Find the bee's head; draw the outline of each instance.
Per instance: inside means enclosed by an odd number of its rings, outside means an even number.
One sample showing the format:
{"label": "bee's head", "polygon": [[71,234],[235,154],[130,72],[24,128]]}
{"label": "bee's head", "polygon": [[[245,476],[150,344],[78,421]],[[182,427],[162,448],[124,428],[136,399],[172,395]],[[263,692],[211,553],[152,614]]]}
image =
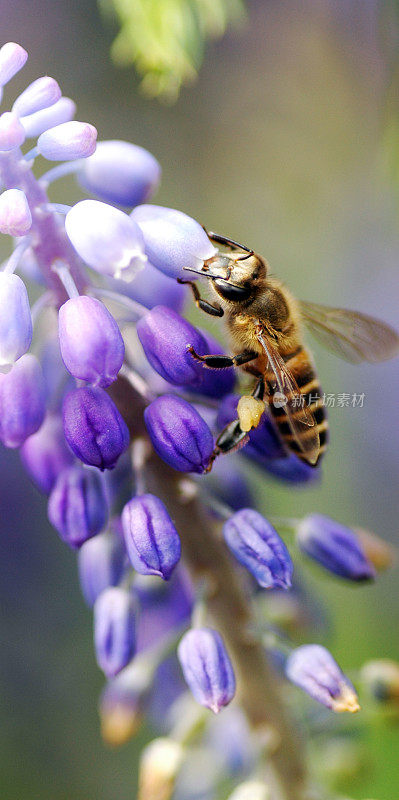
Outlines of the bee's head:
{"label": "bee's head", "polygon": [[201,269],[194,272],[211,280],[213,288],[220,297],[228,302],[239,303],[253,300],[266,277],[267,271],[266,262],[259,256],[253,253],[245,254],[240,253],[235,255],[218,254],[205,261]]}

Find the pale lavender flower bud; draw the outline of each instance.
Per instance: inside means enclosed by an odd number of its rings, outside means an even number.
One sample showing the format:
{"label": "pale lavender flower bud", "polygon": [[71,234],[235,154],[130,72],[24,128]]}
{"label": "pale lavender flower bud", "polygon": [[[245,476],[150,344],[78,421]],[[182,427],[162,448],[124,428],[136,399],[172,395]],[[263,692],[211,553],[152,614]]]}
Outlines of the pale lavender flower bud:
{"label": "pale lavender flower bud", "polygon": [[283,541],[269,522],[256,510],[248,508],[244,508],[234,514],[223,526],[223,533],[225,541],[239,562],[250,571],[262,588],[278,588],[289,589],[291,585],[293,566],[289,553]]}
{"label": "pale lavender flower bud", "polygon": [[0,194],[0,233],[6,234],[15,237],[23,236],[30,230],[32,223],[32,218],[28,202],[25,194],[22,190],[16,189],[9,189]]}
{"label": "pale lavender flower bud", "polygon": [[67,122],[62,123],[46,130],[39,136],[37,146],[40,154],[48,160],[53,161],[65,161],[88,157],[94,153],[96,146],[97,131],[95,127],[90,124],[72,120]]}
{"label": "pale lavender flower bud", "polygon": [[20,447],[27,438],[38,430],[42,423],[45,415],[46,403],[44,381],[40,363],[34,356],[28,354],[21,357],[7,374],[0,373],[0,440],[6,446],[12,448]]}
{"label": "pale lavender flower bud", "polygon": [[180,558],[181,548],[179,536],[166,508],[162,501],[154,495],[144,494],[129,501],[125,506],[122,513],[122,523],[125,542],[129,558],[133,566],[139,574],[160,576],[165,580],[169,579]]}
{"label": "pale lavender flower bud", "polygon": [[103,303],[95,298],[84,296],[78,296],[70,299],[61,306],[59,313],[59,335],[61,355],[67,369],[74,377],[88,382],[96,386],[107,387],[116,379],[123,362],[125,349],[124,342],[116,321]]}
{"label": "pale lavender flower bud", "polygon": [[51,106],[26,116],[22,116],[20,120],[25,132],[26,137],[30,138],[39,136],[45,131],[61,124],[72,120],[76,111],[76,106],[73,100],[67,97],[61,97],[58,101]]}
{"label": "pale lavender flower bud", "polygon": [[51,523],[56,529],[64,541],[72,548],[78,548],[87,540],[101,531],[107,523],[108,517],[108,508],[102,476],[96,470],[88,470],[78,466],[73,466],[62,471],[59,476],[50,495],[48,506],[48,516]]}
{"label": "pale lavender flower bud", "polygon": [[19,147],[22,145],[25,139],[25,131],[17,115],[12,112],[5,112],[0,115],[0,151],[9,151]]}
{"label": "pale lavender flower bud", "polygon": [[199,703],[217,713],[233,699],[235,692],[235,679],[232,666],[221,636],[217,631],[207,628],[189,630],[182,638],[178,647],[178,656],[186,682],[195,698]]}
{"label": "pale lavender flower bud", "polygon": [[147,201],[157,188],[160,180],[161,169],[159,164],[152,154],[143,148],[128,142],[116,140],[98,142],[96,152],[83,164],[78,176],[79,182],[84,188],[104,201],[114,204],[132,207]]}
{"label": "pale lavender flower bud", "polygon": [[49,414],[37,432],[29,437],[22,446],[20,453],[22,461],[28,473],[38,488],[45,494],[49,494],[53,488],[60,473],[67,467],[72,465],[74,458],[65,441],[63,430],[62,420],[57,415]]}
{"label": "pale lavender flower bud", "polygon": [[178,312],[181,310],[187,297],[187,288],[158,270],[147,262],[144,268],[135,277],[131,284],[124,281],[108,278],[108,284],[112,289],[137,301],[149,309],[161,304],[170,308]]}
{"label": "pale lavender flower bud", "polygon": [[122,538],[117,532],[107,531],[97,535],[83,544],[79,552],[78,561],[80,583],[85,600],[89,606],[93,606],[97,598],[106,588],[117,585],[123,576],[125,564],[126,553]]}
{"label": "pale lavender flower bud", "polygon": [[25,285],[17,275],[0,272],[0,369],[15,362],[26,353],[30,346],[32,338],[32,321],[28,295]]}
{"label": "pale lavender flower bud", "polygon": [[104,203],[93,200],[85,200],[77,203],[67,214],[65,224],[67,234],[76,251],[85,262],[99,273],[126,280],[131,280],[139,269],[146,263],[147,259],[144,250],[144,240],[140,229],[132,219],[122,211]]}
{"label": "pale lavender flower bud", "polygon": [[113,401],[103,389],[83,387],[73,390],[65,396],[63,404],[64,432],[67,441],[75,455],[85,463],[97,467],[102,470],[113,468],[122,452],[127,449],[129,442],[129,432],[127,426]]}
{"label": "pale lavender flower bud", "polygon": [[136,606],[132,594],[118,587],[110,587],[101,593],[94,605],[94,639],[97,662],[108,678],[114,677],[130,662],[134,655],[135,651]]}
{"label": "pale lavender flower bud", "polygon": [[181,398],[173,395],[163,395],[154,400],[146,409],[144,413],[145,423],[155,450],[164,461],[178,471],[202,473],[208,468],[214,445],[212,434],[207,424],[194,407]]}
{"label": "pale lavender flower bud", "polygon": [[304,645],[295,649],[287,659],[285,670],[288,678],[291,682],[297,685],[321,704],[336,712],[348,711],[353,713],[359,710],[359,705],[356,693],[352,685],[326,648],[314,644],[312,645]]}
{"label": "pale lavender flower bud", "polygon": [[297,530],[297,542],[301,550],[329,571],[338,576],[351,581],[360,582],[370,580],[375,577],[375,569],[364,553],[361,544],[354,531],[323,515],[317,514],[312,514],[305,517],[300,523]]}
{"label": "pale lavender flower bud", "polygon": [[0,85],[1,87],[8,83],[22,68],[26,62],[29,54],[19,44],[12,42],[8,42],[0,48]]}
{"label": "pale lavender flower bud", "polygon": [[187,290],[184,286],[156,269],[148,261],[144,268],[138,272],[134,280],[130,283],[123,281],[117,281],[111,278],[108,279],[109,286],[121,294],[126,295],[149,309],[161,304],[176,311],[181,311],[187,296]]}
{"label": "pale lavender flower bud", "polygon": [[[131,217],[140,227],[144,236],[145,250],[151,264],[171,277],[178,278],[187,278],[187,274],[183,270],[183,266],[198,269],[202,266],[203,261],[215,255],[217,251],[199,223],[182,212],[172,209],[154,205],[140,205],[132,211]],[[191,280],[196,276],[190,276]]]}
{"label": "pale lavender flower bud", "polygon": [[48,76],[43,76],[32,83],[21,93],[14,103],[12,109],[18,117],[29,115],[52,105],[58,101],[61,96],[61,90],[57,82],[52,78]]}

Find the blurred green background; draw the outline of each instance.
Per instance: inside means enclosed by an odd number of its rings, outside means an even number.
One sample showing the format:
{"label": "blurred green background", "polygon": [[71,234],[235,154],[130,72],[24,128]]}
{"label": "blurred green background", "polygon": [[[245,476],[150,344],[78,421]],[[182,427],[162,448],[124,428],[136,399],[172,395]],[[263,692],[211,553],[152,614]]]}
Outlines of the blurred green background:
{"label": "blurred green background", "polygon": [[[384,168],[383,138],[392,108],[385,102],[396,55],[392,17],[380,17],[381,3],[364,0],[262,0],[248,0],[248,19],[216,43],[209,44],[198,80],[171,107],[141,96],[134,69],[119,70],[110,63],[109,49],[117,28],[104,26],[94,0],[12,0],[0,0],[1,39],[19,41],[30,53],[29,63],[12,84],[5,101],[40,74],[52,74],[78,105],[77,118],[96,124],[100,138],[124,138],[149,148],[163,165],[163,181],[156,202],[182,209],[211,228],[250,245],[268,258],[273,270],[303,299],[357,308],[398,324],[399,214],[395,187]],[[116,752],[107,751],[100,740],[96,708],[102,678],[93,658],[91,616],[80,597],[74,557],[46,522],[45,503],[24,476],[17,453],[1,450],[0,498],[0,593],[2,612],[0,783],[3,800],[127,800],[134,796],[138,747],[135,742]],[[331,409],[331,446],[324,468],[322,484],[310,489],[291,489],[266,478],[257,487],[265,512],[299,516],[314,510],[372,529],[396,544],[398,531],[398,408],[399,362],[352,368],[314,346],[314,352],[325,392],[365,392],[364,409]],[[399,657],[398,569],[394,568],[373,586],[353,589],[314,570],[311,579],[329,608],[334,622],[327,643],[343,667],[349,672],[371,657]],[[345,787],[351,797],[391,800],[399,796],[399,729],[380,722],[369,730],[370,758],[362,775]],[[54,187],[51,199],[69,203],[81,195],[69,178]],[[220,336],[219,321],[212,328]]]}

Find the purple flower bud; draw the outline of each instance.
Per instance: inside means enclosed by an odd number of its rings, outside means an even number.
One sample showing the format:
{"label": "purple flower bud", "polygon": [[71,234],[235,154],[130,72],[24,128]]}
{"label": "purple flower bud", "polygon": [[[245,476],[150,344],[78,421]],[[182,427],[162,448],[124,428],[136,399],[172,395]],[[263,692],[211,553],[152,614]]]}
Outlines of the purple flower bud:
{"label": "purple flower bud", "polygon": [[291,585],[293,566],[289,553],[283,541],[269,522],[258,511],[248,508],[244,508],[234,514],[223,526],[223,533],[226,543],[240,563],[247,568],[263,588],[278,588],[289,589]]}
{"label": "purple flower bud", "polygon": [[130,593],[118,587],[109,587],[97,599],[94,606],[94,639],[97,662],[108,678],[114,677],[131,661],[135,652],[135,624],[136,610],[134,600]]}
{"label": "purple flower bud", "polygon": [[17,275],[0,272],[0,368],[12,364],[26,353],[30,346],[32,338],[32,321],[28,296],[26,288],[23,282]]}
{"label": "purple flower bud", "polygon": [[129,431],[121,415],[112,400],[103,389],[83,387],[73,390],[65,396],[63,406],[64,430],[65,437],[72,450],[79,459],[89,465],[95,466],[102,470],[113,468],[119,457],[129,445]]}
{"label": "purple flower bud", "polygon": [[109,286],[120,294],[125,295],[137,301],[149,309],[161,304],[173,309],[178,312],[182,309],[187,295],[187,291],[185,287],[158,270],[148,262],[140,272],[138,272],[131,284],[124,281],[109,278],[108,281]]}
{"label": "purple flower bud", "polygon": [[168,382],[177,386],[182,385],[191,386],[200,384],[204,367],[196,362],[188,351],[188,347],[192,345],[199,354],[204,354],[206,350],[206,343],[204,338],[198,330],[176,312],[164,306],[156,306],[137,322],[137,333],[147,358],[152,367]]}
{"label": "purple flower bud", "polygon": [[0,151],[9,151],[21,146],[25,139],[25,131],[17,115],[12,112],[5,112],[0,115]]}
{"label": "purple flower bud", "polygon": [[194,359],[188,349],[191,345],[199,355],[211,352],[221,352],[221,346],[214,341],[210,344],[198,330],[176,312],[164,306],[157,306],[140,319],[137,325],[137,332],[147,358],[152,367],[166,380],[171,384],[187,386],[200,393],[216,397],[231,390],[234,383],[234,377],[233,370],[221,370],[216,373],[211,371]]}
{"label": "purple flower bud", "polygon": [[146,426],[155,450],[164,461],[178,471],[203,473],[208,466],[214,447],[212,434],[208,426],[201,416],[188,402],[174,395],[163,395],[154,400],[145,410],[144,415]]}
{"label": "purple flower bud", "polygon": [[16,189],[10,189],[3,192],[0,196],[0,233],[7,234],[14,237],[23,236],[28,232],[32,224],[32,217],[26,196],[22,190]]}
{"label": "purple flower bud", "polygon": [[97,386],[107,387],[116,379],[123,362],[125,349],[123,339],[115,320],[103,303],[96,299],[86,296],[78,296],[70,299],[61,306],[59,313],[59,334],[61,354],[67,370],[75,377]]}
{"label": "purple flower bud", "polygon": [[130,281],[134,275],[146,263],[147,259],[144,250],[144,240],[140,228],[127,214],[109,205],[93,200],[85,200],[77,203],[67,214],[65,224],[67,234],[72,244],[82,259],[97,272]]}
{"label": "purple flower bud", "polygon": [[158,186],[161,175],[161,169],[159,163],[148,151],[143,148],[128,142],[116,140],[98,142],[96,152],[83,165],[78,177],[82,187],[106,202],[119,205],[132,207],[145,202],[152,196]]}
{"label": "purple flower bud", "polygon": [[57,82],[52,77],[44,76],[36,80],[27,87],[19,96],[14,103],[12,110],[18,117],[29,115],[36,112],[51,106],[59,100],[61,96],[61,91]]}
{"label": "purple flower bud", "polygon": [[87,123],[72,120],[67,122],[62,123],[52,128],[47,129],[39,136],[37,144],[38,149],[42,156],[51,161],[63,161],[89,157],[96,150],[96,145],[97,131],[95,127]]}
{"label": "purple flower bud", "polygon": [[320,479],[321,471],[320,467],[315,468],[310,465],[292,453],[282,458],[278,458],[270,460],[262,460],[257,456],[256,458],[251,450],[248,457],[254,460],[261,468],[266,470],[270,474],[279,479],[291,484],[298,484],[316,482]]}
{"label": "purple flower bud", "polygon": [[[237,511],[246,506],[250,506],[254,504],[254,498],[249,487],[249,482],[242,467],[242,462],[237,455],[232,454],[227,458],[218,458],[214,463],[211,473],[202,477],[201,478],[202,485],[210,490],[210,491],[216,498]],[[208,510],[212,511],[211,506]]]}
{"label": "purple flower bud", "polygon": [[359,710],[359,705],[355,690],[349,681],[326,648],[314,644],[312,645],[304,645],[295,649],[288,658],[286,664],[286,672],[287,678],[324,706],[336,712],[348,711],[353,713]]}
{"label": "purple flower bud", "polygon": [[360,582],[375,578],[375,571],[373,566],[368,560],[355,533],[350,529],[323,515],[317,514],[312,514],[305,517],[300,523],[297,530],[297,541],[300,549],[310,557],[319,563],[326,569],[334,574],[351,581]]}
{"label": "purple flower bud", "polygon": [[13,42],[8,42],[0,48],[0,85],[1,87],[8,83],[23,67],[28,57],[28,53],[20,45]]}
{"label": "purple flower bud", "polygon": [[40,429],[26,440],[22,446],[20,453],[23,464],[33,481],[42,493],[49,494],[53,488],[60,473],[67,467],[72,465],[74,458],[65,441],[63,430],[62,421],[58,416],[48,415]]}
{"label": "purple flower bud", "polygon": [[221,636],[217,631],[206,628],[189,630],[182,638],[178,647],[178,656],[186,682],[195,698],[199,703],[217,713],[233,699],[235,692],[235,679],[232,666]]}
{"label": "purple flower bud", "polygon": [[[192,392],[218,399],[228,394],[233,390],[235,382],[235,372],[234,368],[227,368],[220,370],[212,370],[200,364],[201,370],[201,384],[197,387],[193,385]],[[225,350],[218,340],[213,337],[206,331],[201,332],[205,339],[207,354],[225,354]]]}
{"label": "purple flower bud", "polygon": [[0,441],[9,448],[19,448],[27,438],[38,430],[42,423],[45,415],[46,403],[44,381],[40,363],[33,355],[24,355],[18,360],[7,374],[0,373]]}
{"label": "purple flower bud", "polygon": [[[171,277],[187,277],[187,273],[183,272],[183,267],[199,268],[203,261],[215,255],[217,251],[201,226],[194,220],[182,212],[172,209],[154,205],[140,205],[132,211],[131,217],[140,227],[144,236],[146,253],[151,263],[157,268]],[[190,279],[196,277],[190,275]]]}
{"label": "purple flower bud", "polygon": [[144,494],[129,501],[125,506],[122,513],[122,523],[125,542],[129,558],[133,566],[139,574],[160,576],[165,580],[169,579],[180,558],[181,550],[179,536],[163,502],[155,496],[150,494]]}
{"label": "purple flower bud", "polygon": [[21,117],[20,122],[24,129],[26,137],[30,138],[39,136],[45,131],[66,122],[72,120],[76,111],[76,105],[72,99],[65,97],[61,97],[58,101],[51,106],[26,116]]}
{"label": "purple flower bud", "polygon": [[87,540],[101,531],[107,523],[108,517],[108,507],[104,489],[102,476],[93,470],[87,470],[78,466],[73,466],[62,471],[59,476],[50,496],[48,506],[48,516],[51,523],[57,530],[63,540],[72,548],[78,548]]}
{"label": "purple flower bud", "polygon": [[89,606],[93,606],[98,596],[106,589],[111,586],[116,586],[122,578],[124,571],[126,553],[122,538],[116,532],[109,531],[99,534],[83,544],[78,555],[79,578],[84,598]]}
{"label": "purple flower bud", "polygon": [[39,356],[42,367],[49,407],[53,410],[61,409],[63,396],[67,390],[75,387],[75,383],[71,376],[67,375],[60,353],[59,343],[59,339],[57,335],[53,335],[43,342],[39,352]]}
{"label": "purple flower bud", "polygon": [[37,259],[32,248],[28,246],[21,256],[19,263],[19,270],[28,281],[36,283],[40,286],[45,286],[46,284],[43,274],[40,269]]}

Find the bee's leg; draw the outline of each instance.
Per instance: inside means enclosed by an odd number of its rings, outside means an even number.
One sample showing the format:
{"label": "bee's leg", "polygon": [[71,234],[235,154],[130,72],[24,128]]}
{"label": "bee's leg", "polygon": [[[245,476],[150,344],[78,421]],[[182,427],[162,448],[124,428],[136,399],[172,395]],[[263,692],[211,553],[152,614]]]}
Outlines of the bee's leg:
{"label": "bee's leg", "polygon": [[194,359],[203,363],[207,368],[214,369],[223,369],[231,367],[239,367],[257,358],[258,354],[255,352],[250,350],[246,350],[233,357],[225,355],[198,355],[191,345],[188,350]]}
{"label": "bee's leg", "polygon": [[255,398],[256,399],[263,400],[266,388],[265,385],[265,381],[263,376],[261,375],[258,379],[256,384],[251,394],[251,396]]}
{"label": "bee's leg", "polygon": [[[214,450],[208,467],[207,472],[211,471],[215,459],[220,455],[235,451],[246,445],[249,439],[249,431],[242,430],[240,419],[237,418],[228,424],[219,435],[216,441],[216,445]],[[260,374],[250,398],[251,397],[263,404],[263,398],[266,390],[264,377]],[[253,421],[255,424],[251,427],[257,427],[260,421],[263,411],[259,415],[259,419]],[[241,399],[245,400],[245,397]]]}
{"label": "bee's leg", "polygon": [[211,457],[208,467],[206,471],[210,472],[216,458],[221,455],[236,451],[242,447],[248,442],[249,436],[247,433],[242,430],[238,419],[235,419],[224,428],[216,440],[216,445]]}
{"label": "bee's leg", "polygon": [[199,291],[194,281],[186,281],[179,278],[178,277],[177,282],[183,285],[185,284],[189,285],[193,293],[195,303],[199,309],[213,316],[221,317],[224,315],[224,311],[221,306],[217,303],[213,304],[209,302],[202,299]]}

